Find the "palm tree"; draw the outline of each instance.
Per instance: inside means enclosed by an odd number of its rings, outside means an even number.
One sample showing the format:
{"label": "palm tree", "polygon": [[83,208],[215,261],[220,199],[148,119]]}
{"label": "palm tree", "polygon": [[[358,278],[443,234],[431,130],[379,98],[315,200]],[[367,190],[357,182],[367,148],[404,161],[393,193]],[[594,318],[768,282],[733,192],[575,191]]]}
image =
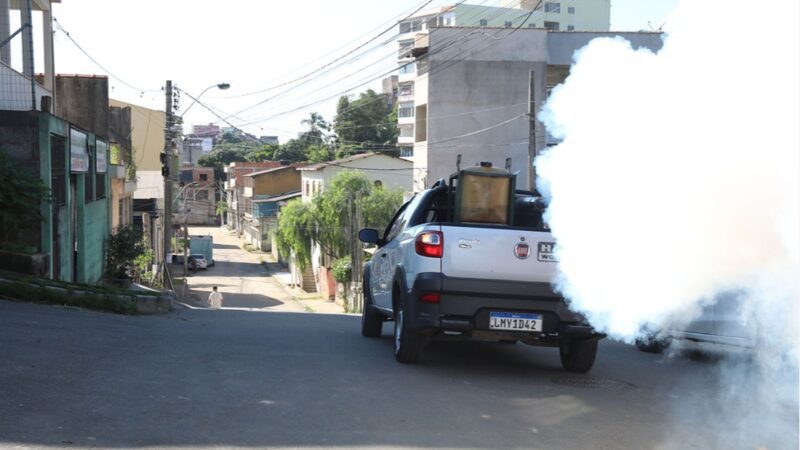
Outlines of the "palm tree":
{"label": "palm tree", "polygon": [[323,131],[330,131],[331,127],[329,123],[325,121],[321,114],[315,112],[311,112],[308,118],[301,121],[301,124],[309,127],[309,130],[305,132],[301,135],[301,139],[312,145],[327,145],[328,137]]}

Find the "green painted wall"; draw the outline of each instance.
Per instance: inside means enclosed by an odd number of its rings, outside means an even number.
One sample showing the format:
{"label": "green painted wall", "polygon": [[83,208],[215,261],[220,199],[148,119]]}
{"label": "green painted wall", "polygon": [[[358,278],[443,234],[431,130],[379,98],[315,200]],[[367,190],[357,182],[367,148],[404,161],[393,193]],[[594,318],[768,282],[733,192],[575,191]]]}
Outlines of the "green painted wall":
{"label": "green painted wall", "polygon": [[79,259],[78,282],[95,283],[102,278],[104,270],[105,241],[108,235],[108,206],[106,201],[102,199],[85,205],[83,209],[83,219],[79,226],[79,245]]}
{"label": "green painted wall", "polygon": [[[42,243],[42,251],[52,254],[55,238],[53,230],[53,219],[57,218],[58,245],[60,250],[60,256],[57,262],[51,256],[50,273],[54,273],[53,268],[58,264],[61,280],[94,284],[100,281],[104,272],[106,240],[109,234],[109,180],[106,172],[102,184],[94,188],[105,192],[105,197],[86,203],[85,198],[86,177],[94,177],[96,165],[92,163],[92,170],[86,174],[71,174],[69,169],[70,163],[69,123],[52,115],[40,113],[39,125],[40,174],[43,181],[51,188],[51,134],[67,137],[64,173],[70,175],[65,177],[66,205],[58,207],[48,202],[42,205],[43,221],[41,227]],[[96,144],[96,137],[90,133],[87,139],[90,145]],[[71,212],[74,207],[75,213],[76,230],[73,230]],[[74,241],[78,252],[76,265],[74,263]],[[73,195],[71,180],[75,180],[75,191]]]}

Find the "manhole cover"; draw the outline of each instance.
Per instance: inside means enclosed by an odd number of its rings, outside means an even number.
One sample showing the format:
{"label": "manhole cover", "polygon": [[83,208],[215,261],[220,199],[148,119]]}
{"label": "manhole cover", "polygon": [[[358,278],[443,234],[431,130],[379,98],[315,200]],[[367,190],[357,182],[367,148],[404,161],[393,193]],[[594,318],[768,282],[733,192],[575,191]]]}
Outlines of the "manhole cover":
{"label": "manhole cover", "polygon": [[550,380],[555,384],[565,386],[589,389],[614,390],[620,390],[633,387],[633,385],[629,383],[614,380],[580,377],[555,377]]}

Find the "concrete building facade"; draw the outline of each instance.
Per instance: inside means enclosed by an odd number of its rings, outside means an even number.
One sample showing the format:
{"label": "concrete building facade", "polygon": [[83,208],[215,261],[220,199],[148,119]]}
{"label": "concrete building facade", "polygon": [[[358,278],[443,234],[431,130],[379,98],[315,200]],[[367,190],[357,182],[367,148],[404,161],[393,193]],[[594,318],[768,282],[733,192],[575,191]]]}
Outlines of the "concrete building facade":
{"label": "concrete building facade", "polygon": [[222,184],[226,194],[226,203],[228,208],[226,221],[229,228],[235,230],[240,236],[243,231],[244,211],[244,176],[248,174],[282,166],[281,162],[273,161],[267,161],[263,162],[236,162],[232,163],[224,169],[228,179]]}
{"label": "concrete building facade", "polygon": [[[446,178],[456,170],[457,155],[462,155],[462,167],[490,160],[496,167],[503,167],[506,158],[512,158],[512,170],[521,172],[517,178],[518,188],[532,187],[531,161],[534,153],[529,145],[532,125],[528,115],[531,93],[534,101],[534,114],[539,111],[550,90],[568,76],[574,53],[594,38],[619,36],[630,41],[634,48],[660,49],[662,42],[660,33],[622,33],[556,32],[540,29],[525,29],[492,44],[477,48],[466,43],[452,43],[463,31],[457,27],[431,32],[423,47],[416,47],[417,54],[426,56],[426,65],[415,80],[416,90],[414,100],[416,106],[414,146],[414,191],[421,191],[441,178]],[[546,130],[541,122],[533,120],[536,154],[547,146]],[[471,50],[465,53],[465,45]]]}
{"label": "concrete building facade", "polygon": [[164,205],[164,180],[160,155],[164,151],[165,145],[164,130],[166,126],[166,115],[163,111],[159,111],[109,98],[109,106],[119,108],[130,108],[132,160],[136,175],[136,187],[133,193],[133,214],[132,221],[133,225],[142,231],[145,239],[154,251],[154,259],[161,262],[164,258],[163,249],[163,231],[162,216]]}
{"label": "concrete building facade", "polygon": [[289,200],[300,196],[301,175],[296,164],[254,172],[243,176],[244,185],[243,198],[244,217],[243,222],[243,239],[262,251],[272,251],[272,235],[277,228],[277,216],[281,206]]}
{"label": "concrete building facade", "polygon": [[183,167],[180,172],[178,189],[175,200],[175,212],[178,216],[175,220],[191,225],[212,225],[216,223],[216,194],[217,186],[213,168],[199,167]]}
{"label": "concrete building facade", "polygon": [[400,23],[398,41],[399,49],[398,110],[398,144],[401,156],[410,158],[414,153],[414,144],[417,138],[415,117],[417,113],[416,92],[420,87],[415,84],[416,77],[427,70],[427,56],[417,58],[413,48],[427,47],[428,35],[432,37],[442,31],[444,36],[436,36],[439,43],[446,37],[449,44],[458,48],[462,56],[469,53],[471,48],[477,48],[496,40],[503,39],[517,28],[577,31],[608,31],[610,26],[610,0],[572,0],[565,2],[530,0],[509,0],[504,3],[504,7],[491,7],[461,3],[423,11]]}

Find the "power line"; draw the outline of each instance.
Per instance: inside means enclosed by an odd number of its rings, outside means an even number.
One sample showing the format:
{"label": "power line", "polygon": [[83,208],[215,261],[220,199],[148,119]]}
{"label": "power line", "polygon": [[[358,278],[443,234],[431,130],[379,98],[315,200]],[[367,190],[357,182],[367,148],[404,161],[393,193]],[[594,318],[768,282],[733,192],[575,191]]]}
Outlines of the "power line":
{"label": "power line", "polygon": [[527,114],[522,114],[512,118],[488,127],[478,130],[457,136],[441,140],[428,142],[428,144],[436,144],[455,140],[471,136],[482,133],[501,126],[512,122],[516,120],[527,116]]}
{"label": "power line", "polygon": [[[372,38],[341,56],[331,61],[315,70],[295,79],[274,87],[268,90],[287,85],[303,80],[349,56],[390,31],[401,22],[411,17],[434,0],[426,0],[423,4],[409,14],[404,18],[399,20],[398,22],[385,29]],[[275,96],[270,97],[249,107],[239,111],[233,115],[237,115],[252,108],[259,106],[290,90],[291,90],[298,86],[294,86],[279,93]]]}
{"label": "power line", "polygon": [[[377,76],[371,75],[354,86],[330,96],[278,113],[244,122],[241,126],[245,126],[260,122],[269,120],[307,108],[316,104],[324,102],[358,88],[370,82],[395,72],[398,68],[394,65],[391,70],[381,73]],[[441,48],[427,54],[421,58],[427,58],[441,52],[458,41],[474,33],[474,30],[470,30],[457,38],[446,44]],[[517,17],[527,17],[524,21],[509,34],[511,34],[523,26],[532,15],[541,6],[541,0],[534,9],[527,13],[523,14]],[[490,18],[490,20],[500,16],[511,8],[499,8]],[[419,62],[420,58],[400,66],[400,68]],[[341,79],[346,79],[361,72],[360,69]],[[440,28],[435,28],[428,34],[431,34]],[[495,35],[496,35],[507,29],[500,29]],[[504,39],[506,36],[496,39],[498,40]],[[441,13],[434,16],[439,17]],[[483,34],[488,34],[482,31]],[[460,60],[454,61],[459,62]]]}
{"label": "power line", "polygon": [[162,89],[152,90],[146,90],[133,85],[127,82],[121,78],[115,75],[101,64],[85,50],[77,42],[65,28],[60,24],[55,16],[51,19],[58,29],[60,31],[74,44],[76,48],[97,66],[105,72],[111,77],[115,79],[124,85],[138,91],[142,94],[152,92],[160,92]]}
{"label": "power line", "polygon": [[248,93],[225,97],[228,98],[236,98],[254,95],[266,92],[289,85],[307,78],[315,73],[320,71],[351,55],[391,30],[398,24],[417,13],[423,8],[434,1],[432,0],[425,0],[420,6],[415,9],[404,18],[390,23],[392,24],[386,29],[382,31],[377,35],[373,37],[342,55],[315,69],[308,73],[296,78],[277,84],[273,86]]}

